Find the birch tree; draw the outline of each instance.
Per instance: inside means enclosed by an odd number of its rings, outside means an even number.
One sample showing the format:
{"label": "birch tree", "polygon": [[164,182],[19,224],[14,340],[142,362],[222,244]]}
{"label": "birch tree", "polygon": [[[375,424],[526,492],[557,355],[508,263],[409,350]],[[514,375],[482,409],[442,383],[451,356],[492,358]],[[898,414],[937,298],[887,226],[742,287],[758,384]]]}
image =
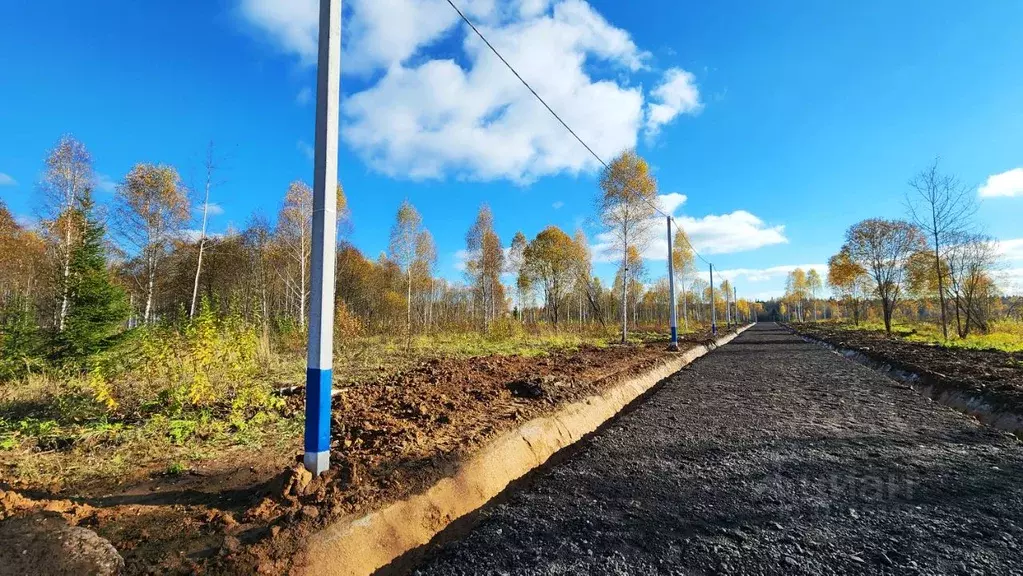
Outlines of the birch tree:
{"label": "birch tree", "polygon": [[216,167],[214,160],[214,151],[212,140],[208,146],[204,162],[205,175],[200,234],[198,245],[198,254],[189,313],[189,318],[193,318],[195,314],[199,284],[207,236],[206,234],[209,212],[210,192],[213,185],[213,178]]}
{"label": "birch tree", "polygon": [[649,220],[655,214],[656,184],[646,161],[636,154],[635,150],[627,150],[614,159],[603,171],[600,180],[601,193],[598,197],[597,206],[601,221],[610,235],[612,251],[620,257],[622,277],[621,292],[621,343],[627,342],[628,326],[629,250],[634,247],[640,253],[649,240]]}
{"label": "birch tree", "polygon": [[689,278],[695,273],[695,254],[687,236],[682,228],[678,227],[675,232],[672,248],[673,269],[678,283],[681,288],[684,330],[688,332],[688,310],[686,289]]}
{"label": "birch tree", "polygon": [[494,229],[492,213],[488,205],[484,204],[480,208],[476,219],[466,236],[467,259],[466,264],[466,274],[477,293],[482,313],[482,324],[484,331],[489,330],[490,323],[497,315],[498,302],[503,301],[503,287],[500,282],[500,275],[504,268],[504,252],[499,238]]}
{"label": "birch tree", "polygon": [[423,325],[428,329],[432,321],[434,280],[433,275],[437,260],[437,250],[432,234],[424,228],[416,237],[415,252],[413,267],[415,271],[414,277],[420,279],[423,286],[421,292],[423,296]]}
{"label": "birch tree", "polygon": [[855,326],[859,324],[860,314],[860,302],[867,294],[869,290],[869,277],[865,268],[853,260],[847,248],[831,257],[828,262],[827,282],[829,287],[846,300],[852,310],[852,314]]}
{"label": "birch tree", "polygon": [[92,187],[94,180],[92,158],[85,145],[69,134],[64,134],[47,156],[40,186],[43,197],[43,214],[50,224],[58,228],[56,250],[60,272],[57,319],[58,331],[63,331],[69,306],[69,281],[71,254],[81,231],[75,228],[76,219],[72,216],[79,207],[86,190]]}
{"label": "birch tree", "polygon": [[306,303],[308,296],[308,271],[311,255],[311,237],[313,204],[311,187],[301,181],[293,181],[286,192],[283,205],[278,217],[276,235],[288,260],[298,269],[298,279],[294,278],[290,269],[286,270],[285,283],[296,304],[295,308],[296,318],[300,327],[304,329],[306,316]]}
{"label": "birch tree", "polygon": [[402,202],[397,212],[395,222],[391,229],[389,247],[389,258],[398,265],[405,279],[406,297],[406,331],[408,338],[411,338],[412,324],[412,281],[413,269],[416,258],[417,241],[422,231],[422,218],[412,204],[407,199]]}
{"label": "birch tree", "polygon": [[[521,231],[517,231],[512,240],[506,259],[506,272],[518,279],[522,271],[524,263],[524,256],[528,241],[525,236]],[[519,313],[521,320],[521,314],[523,306],[523,290],[516,279],[516,307]]]}
{"label": "birch tree", "polygon": [[171,166],[139,163],[127,174],[123,183],[116,188],[117,226],[119,234],[131,245],[137,249],[143,266],[142,287],[145,301],[143,319],[147,324],[152,317],[154,295],[157,282],[159,265],[166,254],[172,241],[180,236],[180,232],[189,219],[190,204],[187,192],[176,170]]}
{"label": "birch tree", "polygon": [[812,302],[813,310],[813,318],[815,322],[818,320],[818,309],[817,305],[818,295],[822,287],[822,279],[816,269],[811,268],[806,276],[806,285],[808,293]]}

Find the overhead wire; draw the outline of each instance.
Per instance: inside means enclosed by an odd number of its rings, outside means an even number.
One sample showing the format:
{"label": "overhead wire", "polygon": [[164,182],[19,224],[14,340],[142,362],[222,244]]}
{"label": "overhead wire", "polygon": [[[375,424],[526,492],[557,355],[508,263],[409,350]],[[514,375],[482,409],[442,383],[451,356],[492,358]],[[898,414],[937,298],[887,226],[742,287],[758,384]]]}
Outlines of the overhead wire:
{"label": "overhead wire", "polygon": [[[475,25],[452,0],[446,0],[459,16],[514,75],[554,117],[605,169],[610,169],[609,165],[566,123],[536,91],[515,69],[490,42]],[[682,226],[674,219],[673,215],[667,213],[654,203],[645,198],[641,198],[658,213],[674,222],[679,230],[683,230]],[[702,256],[695,248],[686,236],[683,237],[695,256],[711,267],[712,263]]]}

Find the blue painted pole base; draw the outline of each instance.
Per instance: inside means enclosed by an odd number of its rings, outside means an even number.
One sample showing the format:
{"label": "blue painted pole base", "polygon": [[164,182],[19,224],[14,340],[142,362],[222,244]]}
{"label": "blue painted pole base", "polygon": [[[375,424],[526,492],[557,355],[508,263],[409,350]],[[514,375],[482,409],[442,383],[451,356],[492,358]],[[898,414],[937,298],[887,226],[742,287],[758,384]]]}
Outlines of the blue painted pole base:
{"label": "blue painted pole base", "polygon": [[679,349],[678,340],[677,327],[671,326],[670,342],[668,348],[669,351],[678,351]]}
{"label": "blue painted pole base", "polygon": [[315,476],[327,470],[329,463],[331,408],[332,370],[324,369],[308,368],[306,376],[306,416],[304,442],[305,451],[304,462],[307,469]]}

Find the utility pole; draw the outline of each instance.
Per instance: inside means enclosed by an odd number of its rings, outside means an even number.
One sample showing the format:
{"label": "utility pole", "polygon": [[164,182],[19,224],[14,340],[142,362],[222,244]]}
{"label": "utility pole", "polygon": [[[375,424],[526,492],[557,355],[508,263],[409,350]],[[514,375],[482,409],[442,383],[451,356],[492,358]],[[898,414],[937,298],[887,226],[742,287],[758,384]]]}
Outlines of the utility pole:
{"label": "utility pole", "polygon": [[730,290],[725,289],[724,291],[724,295],[726,318],[726,331],[730,330],[732,321],[731,320],[731,308],[729,300],[730,300]]}
{"label": "utility pole", "polygon": [[713,269],[713,264],[708,264],[709,267],[710,277],[711,315],[712,326],[711,327],[712,331],[712,335],[717,335],[716,317],[715,302],[714,292]]}
{"label": "utility pole", "polygon": [[671,225],[671,217],[666,217],[667,223],[668,253],[668,269],[669,295],[670,335],[671,337],[668,350],[676,352],[679,348],[678,344],[677,325],[676,300],[673,265],[673,241]]}
{"label": "utility pole", "polygon": [[737,329],[739,325],[739,317],[738,313],[736,289],[733,284],[732,290],[733,292],[732,298],[732,302],[734,309],[733,315],[735,323]]}
{"label": "utility pole", "polygon": [[306,414],[304,444],[304,466],[316,477],[329,468],[335,272],[337,158],[339,125],[338,108],[340,93],[341,0],[320,0],[313,189],[311,300],[306,379]]}

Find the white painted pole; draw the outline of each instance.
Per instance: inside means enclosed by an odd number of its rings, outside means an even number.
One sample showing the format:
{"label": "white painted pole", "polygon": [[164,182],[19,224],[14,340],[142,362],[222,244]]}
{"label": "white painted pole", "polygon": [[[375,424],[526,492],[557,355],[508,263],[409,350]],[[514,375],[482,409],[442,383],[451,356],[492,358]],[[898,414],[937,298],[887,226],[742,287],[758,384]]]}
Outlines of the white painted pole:
{"label": "white painted pole", "polygon": [[709,264],[710,278],[711,308],[712,332],[712,336],[717,334],[716,318],[715,301],[714,293],[713,270],[713,265]]}
{"label": "white painted pole", "polygon": [[679,349],[678,343],[676,301],[673,262],[673,241],[671,225],[671,218],[667,217],[668,258],[669,304],[670,326],[670,337],[669,350],[676,351]]}
{"label": "white painted pole", "polygon": [[329,468],[335,272],[337,159],[339,123],[338,110],[340,90],[341,0],[320,0],[313,191],[311,297],[306,383],[306,415],[304,445],[304,463],[306,468],[316,477]]}

